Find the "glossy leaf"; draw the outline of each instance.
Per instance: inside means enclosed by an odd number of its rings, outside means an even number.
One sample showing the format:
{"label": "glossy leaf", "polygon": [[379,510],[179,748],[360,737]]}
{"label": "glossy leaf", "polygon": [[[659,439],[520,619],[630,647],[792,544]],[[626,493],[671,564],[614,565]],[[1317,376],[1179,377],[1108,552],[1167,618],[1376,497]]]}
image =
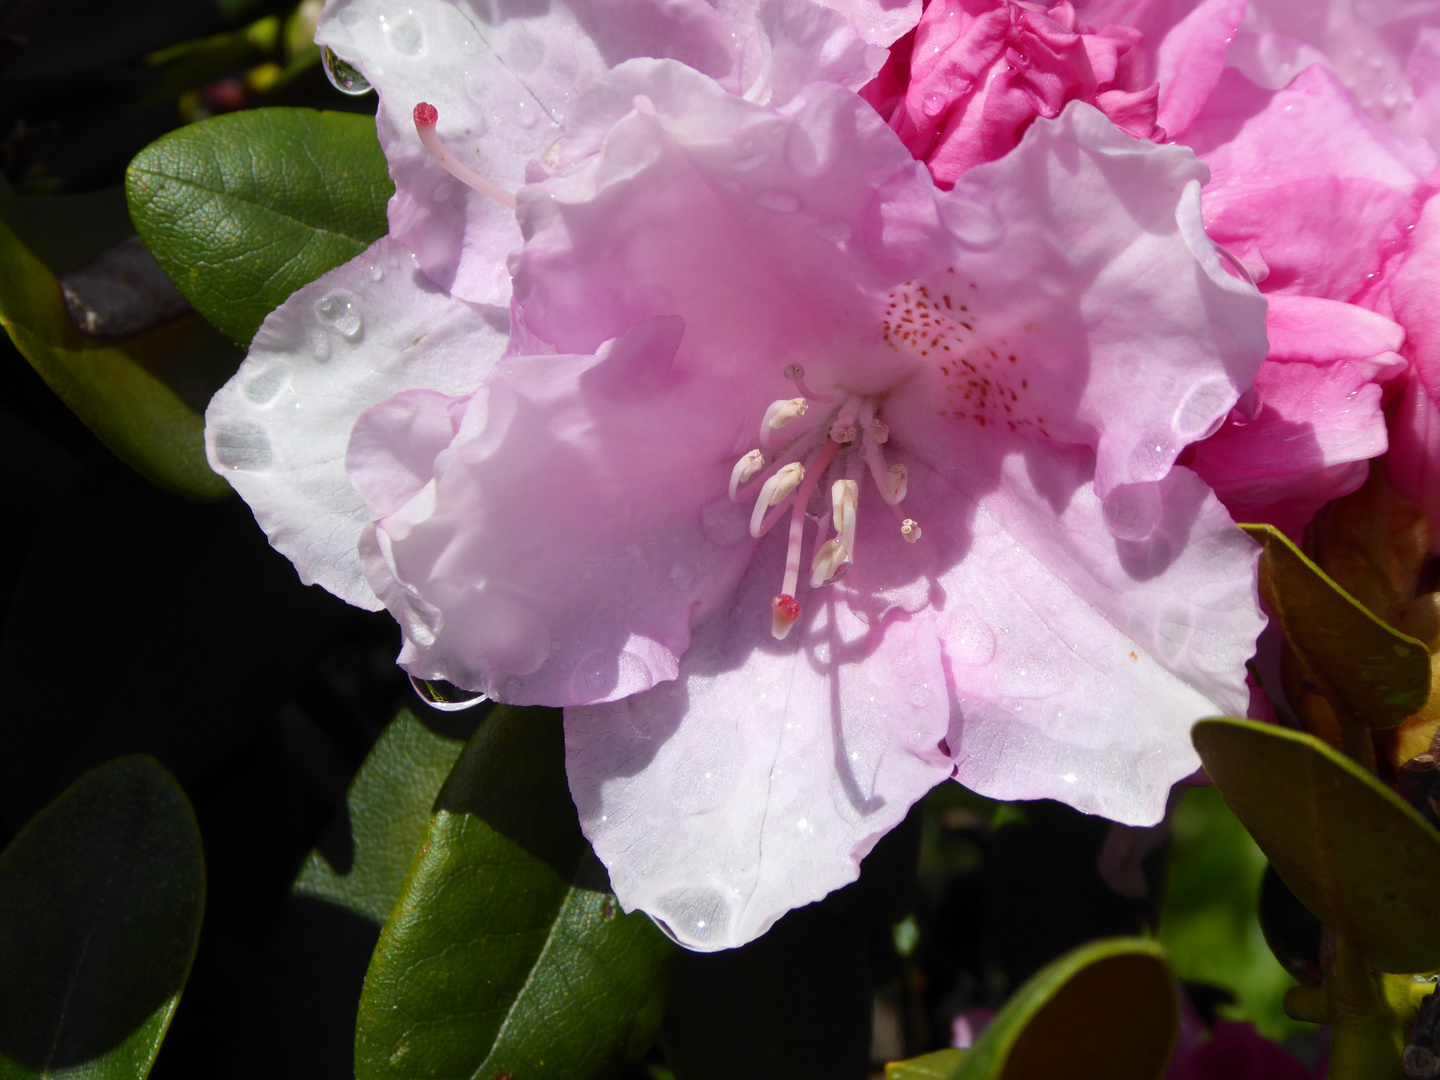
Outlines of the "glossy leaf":
{"label": "glossy leaf", "polygon": [[385,205],[393,190],[371,118],[352,114],[272,107],[222,115],[166,134],[135,157],[128,170],[126,184],[132,218],[152,253],[196,309],[238,343],[247,344],[265,317],[295,290],[359,254],[387,230]]}
{"label": "glossy leaf", "polygon": [[229,485],[209,469],[203,450],[203,411],[210,395],[237,367],[240,354],[198,316],[184,317],[134,338],[113,343],[83,336],[70,320],[55,275],[0,223],[0,321],[21,353],[57,395],[114,453],[158,485],[191,498],[214,499],[230,494]]}
{"label": "glossy leaf", "polygon": [[949,1080],[964,1058],[966,1051],[955,1049],[944,1049],[902,1061],[887,1063],[885,1070],[885,1080]]}
{"label": "glossy leaf", "polygon": [[359,1080],[440,1076],[491,1077],[510,1073],[532,1079],[603,1077],[622,1061],[648,1046],[659,1024],[671,947],[645,916],[622,914],[600,867],[583,838],[566,784],[559,712],[500,707],[491,713],[468,744],[441,791],[424,840],[385,926],[365,980],[357,1032],[355,1070]]}
{"label": "glossy leaf", "polygon": [[1017,990],[952,1073],[951,1080],[1027,1080],[1042,1076],[1106,1077],[1110,1080],[1155,1080],[1163,1075],[1177,1036],[1179,1019],[1178,985],[1157,942],[1135,938],[1115,938],[1094,942],[1071,951],[1040,970]]}
{"label": "glossy leaf", "polygon": [[[455,714],[403,709],[381,734],[352,781],[342,810],[332,821],[303,864],[262,961],[262,977],[243,1014],[235,1039],[226,1053],[230,1076],[266,1076],[273,1079],[348,1075],[352,1071],[357,1008],[367,964],[429,822],[432,803],[465,744],[458,730],[471,731],[484,709]],[[264,1041],[252,1037],[257,1029],[267,1032]]]}
{"label": "glossy leaf", "polygon": [[1253,1022],[1263,1035],[1278,1041],[1307,1028],[1288,1018],[1283,1008],[1284,993],[1294,982],[1268,948],[1257,914],[1257,901],[1267,860],[1214,787],[1189,789],[1172,813],[1172,841],[1156,935],[1176,973],[1184,981],[1221,987],[1233,994],[1236,1001],[1220,1010],[1227,1019]]}
{"label": "glossy leaf", "polygon": [[1252,721],[1224,718],[1201,721],[1193,730],[1193,739],[1209,775],[1296,897],[1326,924],[1350,938],[1373,965],[1390,972],[1421,972],[1440,968],[1440,835],[1400,798],[1358,765],[1314,736]]}
{"label": "glossy leaf", "polygon": [[1381,728],[1396,725],[1425,705],[1430,691],[1430,656],[1424,644],[1395,630],[1346,593],[1273,526],[1248,525],[1243,527],[1264,546],[1259,573],[1260,592],[1271,613],[1281,622],[1288,642],[1310,677],[1333,706],[1355,723]]}
{"label": "glossy leaf", "polygon": [[193,961],[204,904],[204,865],[198,829],[185,796],[168,774],[150,758],[121,758],[87,774],[36,817],[0,855],[0,1079],[83,1077],[87,1080],[139,1080],[147,1075],[168,1027]]}

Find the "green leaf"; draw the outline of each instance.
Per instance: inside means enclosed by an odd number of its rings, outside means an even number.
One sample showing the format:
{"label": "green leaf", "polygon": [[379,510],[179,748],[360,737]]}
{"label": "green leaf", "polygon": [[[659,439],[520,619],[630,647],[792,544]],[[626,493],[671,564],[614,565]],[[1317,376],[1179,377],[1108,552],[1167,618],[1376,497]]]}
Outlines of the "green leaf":
{"label": "green leaf", "polygon": [[1158,938],[1180,980],[1217,986],[1232,992],[1236,1001],[1220,1009],[1227,1018],[1254,1023],[1261,1033],[1277,1041],[1309,1028],[1289,1018],[1283,1008],[1284,993],[1295,982],[1268,949],[1257,914],[1257,900],[1267,860],[1214,787],[1190,789],[1174,810],[1167,876],[1157,928]]}
{"label": "green leaf", "polygon": [[1192,738],[1210,776],[1294,895],[1323,922],[1351,939],[1374,966],[1396,974],[1440,969],[1440,835],[1385,785],[1345,756],[1311,735],[1251,721],[1222,718],[1202,721],[1194,726]]}
{"label": "green leaf", "polygon": [[399,894],[407,871],[428,827],[432,805],[465,743],[432,730],[408,708],[403,708],[381,735],[356,774],[346,798],[346,810],[340,831],[332,830],[308,856],[293,886],[295,895],[324,901],[344,908],[381,928]]}
{"label": "green leaf", "polygon": [[1244,525],[1245,530],[1263,545],[1258,584],[1268,609],[1280,620],[1288,643],[1325,697],[1350,720],[1369,727],[1391,727],[1426,705],[1431,685],[1429,650],[1422,643],[1393,629],[1345,592],[1277,530],[1267,525]]}
{"label": "green leaf", "polygon": [[906,1060],[887,1063],[885,1070],[885,1080],[949,1080],[965,1057],[966,1050],[944,1049]]}
{"label": "green leaf", "polygon": [[1110,1080],[1153,1080],[1163,1075],[1177,1036],[1179,1019],[1178,985],[1157,942],[1134,938],[1115,938],[1090,943],[1060,957],[1035,974],[1017,990],[952,1073],[952,1080],[1027,1080],[1034,1077],[1106,1077]]}
{"label": "green leaf", "polygon": [[265,317],[297,289],[356,256],[387,231],[385,205],[393,190],[371,117],[294,108],[268,108],[226,114],[166,134],[135,157],[127,172],[126,185],[132,219],[156,259],[198,311],[242,346],[248,343]]}
{"label": "green leaf", "polygon": [[203,411],[211,393],[239,366],[239,352],[194,314],[122,342],[103,341],[81,335],[69,318],[56,277],[20,241],[8,227],[0,223],[0,321],[21,353],[68,407],[120,458],[158,485],[190,498],[217,499],[231,494],[228,484],[208,468],[203,449]]}
{"label": "green leaf", "polygon": [[[261,977],[235,1028],[240,1035],[225,1053],[233,1075],[284,1078],[350,1075],[353,1069],[356,1013],[366,969],[384,923],[427,828],[434,799],[464,746],[454,728],[472,729],[483,708],[459,714],[428,711],[421,716],[404,707],[382,733],[352,781],[343,810],[336,815],[302,867],[262,960]],[[251,1037],[256,1030],[267,1033],[263,1041]]]}
{"label": "green leaf", "polygon": [[118,759],[85,775],[35,818],[0,855],[0,1078],[7,1080],[72,1077],[90,1080],[139,1080],[147,1075],[168,1027],[193,960],[204,904],[204,870],[200,836],[187,800],[171,777],[151,759],[137,756]]}
{"label": "green leaf", "polygon": [[559,713],[551,710],[500,707],[493,711],[468,744],[440,793],[426,835],[385,926],[365,980],[357,1029],[355,1071],[359,1080],[444,1076],[489,1078],[510,1073],[530,1079],[600,1077],[650,1044],[660,1019],[671,947],[643,914],[622,915],[599,865],[584,840],[566,784]]}

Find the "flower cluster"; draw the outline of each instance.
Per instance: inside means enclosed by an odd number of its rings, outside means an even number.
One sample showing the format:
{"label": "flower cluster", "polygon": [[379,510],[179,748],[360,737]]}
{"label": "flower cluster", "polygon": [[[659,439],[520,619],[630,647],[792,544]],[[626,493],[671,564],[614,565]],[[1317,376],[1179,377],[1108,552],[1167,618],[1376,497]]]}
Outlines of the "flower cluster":
{"label": "flower cluster", "polygon": [[1440,241],[1427,183],[1435,154],[1367,117],[1336,75],[1316,66],[1272,90],[1225,66],[1244,2],[932,0],[928,6],[772,0],[711,7],[700,0],[570,0],[519,13],[474,0],[330,0],[319,37],[380,89],[379,131],[396,185],[389,238],[296,294],[269,318],[207,416],[209,452],[301,575],[359,606],[390,609],[403,629],[405,670],[510,702],[564,706],[569,779],[584,828],[626,908],[646,910],[685,946],[711,950],[750,941],[782,914],[855,878],[858,862],[930,787],[951,777],[995,798],[1051,797],[1131,825],[1157,821],[1171,785],[1197,768],[1188,728],[1204,715],[1246,712],[1245,666],[1263,624],[1253,581],[1256,550],[1232,522],[1263,519],[1297,532],[1325,501],[1356,488],[1387,443],[1385,400],[1393,399],[1396,478],[1420,494],[1440,446],[1429,312],[1419,290]]}

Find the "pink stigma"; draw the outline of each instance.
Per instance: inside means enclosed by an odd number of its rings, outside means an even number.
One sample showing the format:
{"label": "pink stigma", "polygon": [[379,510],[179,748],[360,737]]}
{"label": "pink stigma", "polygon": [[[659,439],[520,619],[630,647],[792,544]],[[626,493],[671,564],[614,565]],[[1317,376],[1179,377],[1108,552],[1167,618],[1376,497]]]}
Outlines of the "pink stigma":
{"label": "pink stigma", "polygon": [[413,109],[413,118],[416,130],[422,144],[429,155],[450,174],[472,189],[512,210],[516,208],[515,196],[467,167],[454,157],[442,143],[436,131],[439,111],[429,103],[421,102]]}
{"label": "pink stigma", "polygon": [[776,595],[772,602],[773,621],[772,626],[773,635],[778,639],[783,639],[800,616],[801,612],[801,606],[793,596],[786,594]]}

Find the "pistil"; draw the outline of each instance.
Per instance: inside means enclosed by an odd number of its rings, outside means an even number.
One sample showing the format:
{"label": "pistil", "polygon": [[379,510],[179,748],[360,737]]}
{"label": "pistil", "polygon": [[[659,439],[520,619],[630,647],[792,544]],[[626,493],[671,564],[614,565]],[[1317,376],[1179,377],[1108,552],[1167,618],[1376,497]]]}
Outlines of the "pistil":
{"label": "pistil", "polygon": [[795,596],[798,584],[806,505],[817,481],[841,449],[841,444],[828,439],[825,444],[805,467],[803,480],[796,491],[790,529],[785,572],[780,593],[772,602],[773,619],[772,632],[777,639],[784,639],[801,614],[801,608]]}
{"label": "pistil", "polygon": [[438,119],[438,110],[428,103],[423,102],[416,105],[413,111],[413,119],[417,133],[423,146],[432,158],[454,177],[471,188],[511,210],[515,210],[517,205],[515,196],[464,165],[449,152],[440,140],[436,130]]}

